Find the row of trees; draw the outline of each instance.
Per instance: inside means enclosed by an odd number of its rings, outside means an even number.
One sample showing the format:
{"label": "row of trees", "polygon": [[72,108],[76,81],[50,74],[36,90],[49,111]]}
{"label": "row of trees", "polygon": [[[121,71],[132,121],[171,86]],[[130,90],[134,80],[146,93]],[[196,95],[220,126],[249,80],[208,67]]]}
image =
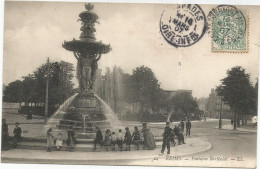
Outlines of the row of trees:
{"label": "row of trees", "polygon": [[227,77],[221,80],[221,84],[218,86],[216,90],[219,96],[222,96],[224,102],[228,104],[231,108],[231,109],[234,114],[234,119],[233,117],[234,123],[234,128],[235,130],[238,124],[239,127],[240,123],[240,119],[242,120],[242,124],[244,124],[246,119],[247,115],[256,115],[257,111],[258,93],[258,80],[254,86],[250,80],[250,74],[245,73],[245,69],[239,66],[236,66],[227,71]]}
{"label": "row of trees", "polygon": [[[128,116],[131,111],[132,115],[138,116],[137,119],[144,120],[139,118],[139,115],[147,120],[150,120],[155,116],[161,120],[166,119],[167,114],[173,106],[179,112],[188,116],[192,113],[198,110],[198,105],[194,98],[189,93],[181,92],[170,98],[165,91],[160,87],[160,83],[151,69],[145,66],[141,66],[136,68],[132,71],[132,74],[124,73],[121,68],[116,66],[111,70],[107,67],[105,74],[102,78],[102,91],[100,95],[113,109],[116,113],[121,114],[124,112],[128,111]],[[127,111],[126,107],[127,107],[132,110],[128,110]],[[153,114],[147,113],[151,111]],[[164,115],[161,113],[166,113]],[[131,104],[131,108],[129,107]]]}
{"label": "row of trees", "polygon": [[68,98],[73,92],[73,85],[72,81],[74,68],[72,64],[64,61],[58,62],[51,62],[48,64],[44,64],[37,68],[33,73],[26,76],[21,80],[17,80],[8,84],[3,92],[3,102],[16,102],[21,104],[23,101],[25,104],[25,106],[33,105],[34,107],[39,106],[43,106],[45,101],[46,95],[46,86],[48,66],[49,66],[49,105],[58,107],[57,106],[64,102],[66,98]]}

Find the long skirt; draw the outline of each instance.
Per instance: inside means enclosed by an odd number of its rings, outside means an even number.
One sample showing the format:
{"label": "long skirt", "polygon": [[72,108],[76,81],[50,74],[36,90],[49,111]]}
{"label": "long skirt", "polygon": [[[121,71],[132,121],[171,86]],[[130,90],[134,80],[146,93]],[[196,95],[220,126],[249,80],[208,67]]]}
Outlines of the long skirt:
{"label": "long skirt", "polygon": [[150,150],[152,150],[156,148],[155,142],[153,134],[149,131],[146,131],[144,134],[144,147]]}

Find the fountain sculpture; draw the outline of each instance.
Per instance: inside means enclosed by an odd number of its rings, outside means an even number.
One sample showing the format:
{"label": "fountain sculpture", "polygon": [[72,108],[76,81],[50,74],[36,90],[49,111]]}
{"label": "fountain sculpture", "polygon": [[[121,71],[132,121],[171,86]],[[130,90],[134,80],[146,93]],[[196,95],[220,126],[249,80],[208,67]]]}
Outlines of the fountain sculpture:
{"label": "fountain sculpture", "polygon": [[102,54],[104,54],[108,53],[111,49],[110,45],[106,45],[101,42],[96,41],[95,34],[96,30],[94,26],[97,22],[98,16],[93,12],[92,11],[94,7],[94,5],[90,4],[85,5],[85,6],[87,10],[79,14],[80,19],[78,21],[82,21],[82,27],[79,29],[82,31],[80,36],[80,40],[77,40],[73,39],[72,41],[64,42],[62,46],[63,46],[66,50],[73,51],[74,55],[77,60],[77,77],[79,82],[79,86],[81,95],[87,95],[87,96],[93,93],[93,88],[95,80],[96,75],[96,71],[98,67],[97,61],[100,59]]}
{"label": "fountain sculpture", "polygon": [[79,82],[79,86],[80,92],[76,94],[67,100],[57,111],[48,122],[49,126],[54,126],[61,130],[73,126],[74,129],[78,130],[79,137],[81,136],[89,138],[90,136],[94,136],[94,132],[93,128],[98,125],[101,129],[103,128],[111,127],[111,123],[115,123],[117,119],[114,113],[104,101],[96,95],[94,93],[94,84],[96,76],[96,72],[98,67],[98,62],[102,55],[107,53],[111,51],[110,45],[103,44],[101,41],[96,41],[95,34],[96,30],[95,28],[95,24],[98,23],[98,18],[97,14],[93,12],[94,5],[90,4],[85,4],[86,11],[80,13],[78,21],[81,21],[82,26],[80,27],[81,32],[79,40],[65,41],[62,45],[65,49],[73,52],[75,57],[77,60],[77,78]]}

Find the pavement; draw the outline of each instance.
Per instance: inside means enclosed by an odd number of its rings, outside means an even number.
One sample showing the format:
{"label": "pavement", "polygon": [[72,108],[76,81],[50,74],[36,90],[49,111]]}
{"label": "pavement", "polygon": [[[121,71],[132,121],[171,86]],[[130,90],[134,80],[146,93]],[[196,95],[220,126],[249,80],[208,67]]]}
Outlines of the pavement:
{"label": "pavement", "polygon": [[[74,151],[76,152],[58,151],[47,152],[43,150],[15,149],[6,151],[2,151],[1,157],[2,163],[10,163],[14,162],[19,163],[40,163],[63,164],[104,164],[119,165],[121,163],[127,165],[128,161],[139,160],[152,160],[155,158],[164,159],[167,155],[159,156],[161,148],[160,142],[155,150],[139,150],[125,151],[121,152],[119,151],[97,152],[84,152]],[[196,138],[186,138],[186,144],[178,145],[171,147],[171,152],[170,156],[178,156],[180,157],[203,152],[207,151],[211,149],[211,145],[206,139]]]}
{"label": "pavement", "polygon": [[22,137],[33,137],[35,138],[46,137],[45,134],[46,136],[45,132],[42,132],[44,127],[44,118],[40,116],[33,115],[33,119],[30,120],[26,119],[26,115],[23,114],[19,114],[15,112],[11,112],[4,109],[3,110],[2,114],[3,118],[5,118],[8,125],[9,133],[10,136],[13,136],[13,131],[15,127],[15,123],[18,122],[20,123],[20,126],[22,130]]}
{"label": "pavement", "polygon": [[[36,115],[32,115],[32,119],[28,120],[27,118],[26,120],[27,116],[26,114],[21,114],[17,112],[19,111],[4,109],[2,111],[3,118],[6,118],[7,121],[8,119],[7,123],[12,124],[13,124],[18,121],[18,122],[22,124],[25,123],[43,123],[44,121],[45,117]],[[15,118],[10,118],[10,117],[14,117]]]}
{"label": "pavement", "polygon": [[[257,133],[257,126],[255,127],[252,125],[246,125],[248,126],[243,127],[245,126],[238,127],[237,126],[236,131],[245,132],[252,132]],[[224,130],[229,130],[234,131],[233,126],[234,125],[228,124],[227,125],[223,125],[221,129]],[[216,128],[215,126],[215,129],[219,129],[218,125]]]}

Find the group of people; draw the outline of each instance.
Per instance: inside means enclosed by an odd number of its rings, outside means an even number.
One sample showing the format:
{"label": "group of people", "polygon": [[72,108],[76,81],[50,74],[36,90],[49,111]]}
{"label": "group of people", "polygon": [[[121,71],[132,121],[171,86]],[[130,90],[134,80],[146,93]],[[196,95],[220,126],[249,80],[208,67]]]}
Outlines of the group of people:
{"label": "group of people", "polygon": [[[153,135],[148,128],[146,123],[143,123],[143,127],[141,131],[140,132],[137,126],[134,127],[134,131],[131,135],[131,133],[128,126],[125,128],[125,132],[123,135],[122,129],[119,129],[117,133],[109,131],[111,129],[107,129],[105,133],[104,137],[99,127],[96,127],[96,136],[94,142],[94,146],[93,150],[97,150],[97,145],[99,144],[101,148],[104,146],[108,152],[110,150],[115,151],[116,147],[117,144],[121,152],[122,151],[130,151],[131,149],[131,144],[135,144],[138,151],[141,144],[143,145],[143,149],[153,150],[156,147],[154,137]],[[52,133],[52,128],[51,128],[49,129],[48,129],[46,134],[47,138],[47,152],[51,152],[55,146],[58,151],[62,148],[63,142],[63,134],[61,133],[60,132],[56,138]],[[74,145],[78,143],[77,142],[75,138],[75,130],[74,132],[72,125],[67,132],[68,137],[66,142],[67,144],[67,150],[70,151],[74,151]],[[125,143],[125,148],[123,149],[124,145]]]}
{"label": "group of people", "polygon": [[[131,144],[135,144],[138,151],[142,144],[144,149],[152,150],[156,148],[154,137],[150,130],[147,126],[147,123],[143,123],[142,126],[143,127],[140,131],[136,125],[132,134],[127,126],[125,129],[125,133],[123,135],[122,129],[119,129],[117,133],[113,131],[112,133],[109,128],[106,131],[104,137],[99,127],[96,127],[96,136],[94,142],[94,146],[93,150],[96,150],[98,143],[102,147],[104,146],[108,152],[110,150],[115,151],[117,144],[120,150],[131,151]],[[167,146],[167,154],[170,154],[170,144],[172,143],[176,146],[175,138],[177,137],[179,146],[181,144],[185,144],[183,133],[184,133],[185,124],[183,120],[172,129],[170,126],[170,122],[166,122],[166,127],[164,128],[162,149],[161,150],[161,154],[163,154]],[[46,135],[47,139],[47,151],[51,152],[54,146],[59,151],[63,146],[63,142],[64,138],[62,133],[59,133],[56,138],[52,133],[52,128],[48,128]],[[10,148],[9,138],[8,125],[5,119],[2,119],[2,151]],[[75,132],[72,126],[67,130],[67,138],[66,142],[68,151],[74,151],[74,147],[77,142],[75,136]],[[20,127],[18,122],[16,122],[13,132],[14,135],[12,143],[13,147],[16,147],[18,142],[22,141],[22,131]],[[186,123],[186,136],[190,136],[191,124],[190,119]]]}
{"label": "group of people", "polygon": [[141,131],[140,132],[137,126],[134,127],[134,131],[131,135],[131,133],[128,126],[125,129],[125,134],[123,134],[122,129],[119,129],[117,133],[113,132],[111,132],[108,128],[105,133],[104,139],[101,131],[97,126],[96,129],[96,137],[94,141],[94,146],[93,150],[97,150],[97,145],[98,143],[102,149],[103,145],[105,147],[107,151],[111,148],[113,152],[118,144],[120,151],[123,151],[124,144],[125,142],[125,151],[130,151],[131,149],[131,144],[135,144],[137,148],[138,151],[141,143],[142,144],[144,149],[152,150],[156,148],[154,137],[153,135],[148,128],[146,123],[143,123],[143,127]]}
{"label": "group of people", "polygon": [[[167,154],[170,154],[170,147],[171,143],[173,143],[175,147],[176,143],[174,139],[176,138],[174,137],[176,136],[178,140],[178,144],[180,145],[182,144],[180,143],[185,144],[183,133],[184,133],[184,128],[185,124],[183,120],[179,123],[178,127],[176,124],[174,128],[175,129],[170,128],[170,122],[166,122],[166,127],[164,128],[164,132],[162,136],[163,136],[163,142],[161,151],[161,155],[163,155],[166,147],[167,147]],[[187,123],[186,121],[186,136],[190,136],[191,123],[189,119]]]}
{"label": "group of people", "polygon": [[[148,128],[146,123],[143,123],[142,126],[143,127],[140,131],[136,125],[132,134],[127,126],[125,129],[124,135],[121,128],[117,133],[108,129],[105,131],[104,138],[102,132],[99,127],[96,127],[96,135],[94,140],[94,144],[93,151],[97,150],[97,145],[100,145],[101,149],[104,146],[108,152],[110,150],[115,151],[117,145],[120,151],[131,151],[131,144],[135,144],[138,151],[142,144],[144,149],[152,150],[156,148],[154,137],[149,128]],[[177,137],[179,145],[185,144],[184,136],[183,136],[185,124],[183,120],[178,124],[180,125],[175,125],[174,129],[170,128],[170,122],[166,122],[166,127],[164,128],[162,149],[161,150],[161,154],[165,153],[164,152],[167,146],[167,154],[170,154],[170,144],[172,143],[176,146],[175,138]],[[49,153],[54,145],[55,145],[57,150],[59,151],[63,144],[63,134],[59,133],[57,138],[51,134],[52,130],[51,127],[47,132],[47,150]],[[68,136],[67,141],[67,151],[74,151],[74,146],[77,142],[75,138],[75,132],[71,126],[67,133]],[[189,119],[186,123],[186,136],[190,136],[191,123]],[[56,139],[56,144],[53,143]]]}
{"label": "group of people", "polygon": [[[47,145],[47,152],[51,152],[55,146],[57,151],[58,150],[59,151],[63,146],[63,139],[64,141],[63,135],[62,133],[58,133],[58,136],[56,137],[50,132],[52,132],[52,128],[49,128],[47,131],[46,135]],[[67,142],[66,140],[67,147],[67,151],[71,151],[72,152],[74,151],[74,147],[77,142],[75,136],[75,132],[72,126],[68,129],[67,134]]]}
{"label": "group of people", "polygon": [[5,119],[2,119],[2,135],[1,139],[2,137],[1,151],[3,151],[7,150],[11,148],[11,143],[12,145],[13,149],[14,148],[18,145],[16,144],[22,140],[22,135],[21,137],[22,131],[19,125],[21,125],[17,122],[15,123],[15,127],[13,131],[14,136],[10,145],[9,139],[10,140],[8,128],[8,124],[7,124]]}
{"label": "group of people", "polygon": [[[189,119],[186,123],[186,136],[190,136],[191,124],[190,120]],[[179,124],[178,128],[180,129],[182,133],[184,133],[185,123],[183,119]]]}
{"label": "group of people", "polygon": [[[119,129],[117,133],[109,131],[111,129],[107,129],[105,133],[104,137],[99,127],[96,127],[96,136],[94,142],[94,146],[93,150],[97,150],[97,145],[99,144],[101,148],[104,146],[108,152],[110,150],[115,151],[116,147],[117,144],[121,152],[122,151],[130,151],[131,149],[131,144],[135,144],[138,151],[141,144],[143,145],[143,149],[153,150],[156,147],[154,137],[149,128],[148,128],[146,123],[143,123],[143,127],[141,131],[140,132],[137,126],[134,127],[134,131],[131,135],[131,133],[128,126],[125,128],[125,132],[123,135],[122,129]],[[60,132],[56,138],[52,133],[52,128],[51,128],[49,129],[48,129],[46,134],[47,138],[47,152],[51,152],[55,146],[58,151],[62,148],[63,142],[63,136]],[[67,140],[67,150],[70,151],[74,151],[74,145],[78,143],[77,142],[75,138],[75,132],[71,126],[69,130],[67,132],[68,137]],[[123,149],[124,145],[125,143],[125,148]]]}

